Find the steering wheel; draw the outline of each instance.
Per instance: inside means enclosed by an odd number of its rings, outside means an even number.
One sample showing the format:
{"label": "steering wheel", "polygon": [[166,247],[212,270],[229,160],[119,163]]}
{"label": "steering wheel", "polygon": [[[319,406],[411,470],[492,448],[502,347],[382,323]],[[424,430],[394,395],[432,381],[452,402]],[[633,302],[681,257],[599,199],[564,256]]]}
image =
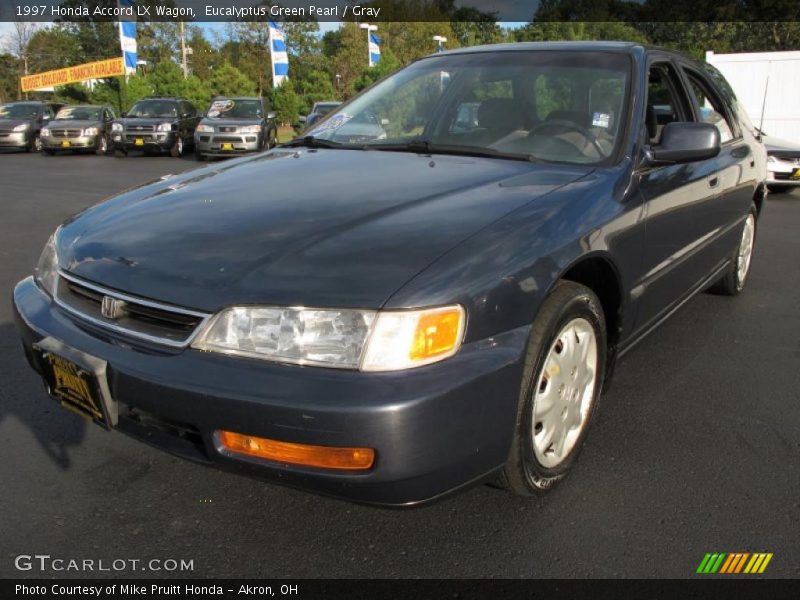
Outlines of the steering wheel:
{"label": "steering wheel", "polygon": [[[528,137],[533,137],[539,133],[543,133],[548,129],[552,129],[561,130],[558,132],[576,132],[585,138],[586,142],[582,148],[567,140],[561,140],[574,147],[582,153],[590,143],[597,152],[599,156],[604,158],[607,156],[595,135],[590,131],[570,121],[552,120],[550,121],[545,121],[534,126],[529,132]],[[554,137],[557,133],[548,134]]]}

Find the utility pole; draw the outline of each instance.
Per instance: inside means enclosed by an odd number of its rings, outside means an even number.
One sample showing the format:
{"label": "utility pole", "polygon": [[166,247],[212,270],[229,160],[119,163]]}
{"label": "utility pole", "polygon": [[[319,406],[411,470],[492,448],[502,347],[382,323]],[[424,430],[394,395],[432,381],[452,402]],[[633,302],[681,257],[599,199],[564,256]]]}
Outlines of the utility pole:
{"label": "utility pole", "polygon": [[185,80],[188,77],[187,50],[185,39],[185,26],[183,20],[181,20],[180,23],[181,55],[182,59],[182,69]]}

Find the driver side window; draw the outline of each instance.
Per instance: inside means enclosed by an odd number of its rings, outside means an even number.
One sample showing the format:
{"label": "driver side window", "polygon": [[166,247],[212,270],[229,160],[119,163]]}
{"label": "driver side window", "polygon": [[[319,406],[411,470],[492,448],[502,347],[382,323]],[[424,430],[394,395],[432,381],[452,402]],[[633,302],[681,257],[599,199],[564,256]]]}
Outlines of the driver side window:
{"label": "driver side window", "polygon": [[645,124],[650,145],[658,145],[664,126],[672,122],[691,121],[688,99],[675,70],[671,63],[665,62],[655,64],[650,67],[648,75],[648,87],[645,118]]}

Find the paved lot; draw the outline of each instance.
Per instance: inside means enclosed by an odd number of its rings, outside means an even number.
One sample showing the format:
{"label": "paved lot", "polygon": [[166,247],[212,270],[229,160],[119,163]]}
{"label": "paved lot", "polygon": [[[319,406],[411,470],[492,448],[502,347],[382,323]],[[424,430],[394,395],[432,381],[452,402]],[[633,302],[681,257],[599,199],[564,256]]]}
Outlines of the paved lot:
{"label": "paved lot", "polygon": [[10,295],[14,282],[29,274],[48,235],[62,219],[114,192],[170,172],[194,168],[193,161],[163,158],[44,157],[0,154],[0,506],[0,576],[15,576],[14,555],[41,553],[68,558],[194,558],[195,576],[310,577],[581,577],[585,576],[690,577],[706,551],[767,551],[775,554],[767,574],[800,578],[800,202],[800,193],[771,197],[765,210],[748,290],[737,300],[704,294],[695,299],[621,362],[611,391],[604,397],[586,448],[572,476],[548,496],[524,500],[481,486],[432,506],[410,511],[393,511],[357,506],[222,473],[174,458],[123,436],[89,425],[49,401],[23,359],[12,323]]}

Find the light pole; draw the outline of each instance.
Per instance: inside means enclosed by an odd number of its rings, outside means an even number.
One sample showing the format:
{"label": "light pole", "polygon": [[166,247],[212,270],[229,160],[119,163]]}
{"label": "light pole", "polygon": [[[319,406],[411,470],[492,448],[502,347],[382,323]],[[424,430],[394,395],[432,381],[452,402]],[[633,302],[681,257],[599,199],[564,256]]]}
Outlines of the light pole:
{"label": "light pole", "polygon": [[436,52],[438,53],[444,51],[444,47],[443,44],[447,41],[447,37],[442,36],[438,35],[434,35],[432,38],[436,43],[437,41],[437,48]]}
{"label": "light pole", "polygon": [[368,62],[370,67],[374,66],[372,58],[372,52],[370,51],[371,39],[371,32],[375,31],[379,28],[375,25],[370,25],[365,23],[361,23],[359,27],[366,30],[367,35],[368,47]]}

